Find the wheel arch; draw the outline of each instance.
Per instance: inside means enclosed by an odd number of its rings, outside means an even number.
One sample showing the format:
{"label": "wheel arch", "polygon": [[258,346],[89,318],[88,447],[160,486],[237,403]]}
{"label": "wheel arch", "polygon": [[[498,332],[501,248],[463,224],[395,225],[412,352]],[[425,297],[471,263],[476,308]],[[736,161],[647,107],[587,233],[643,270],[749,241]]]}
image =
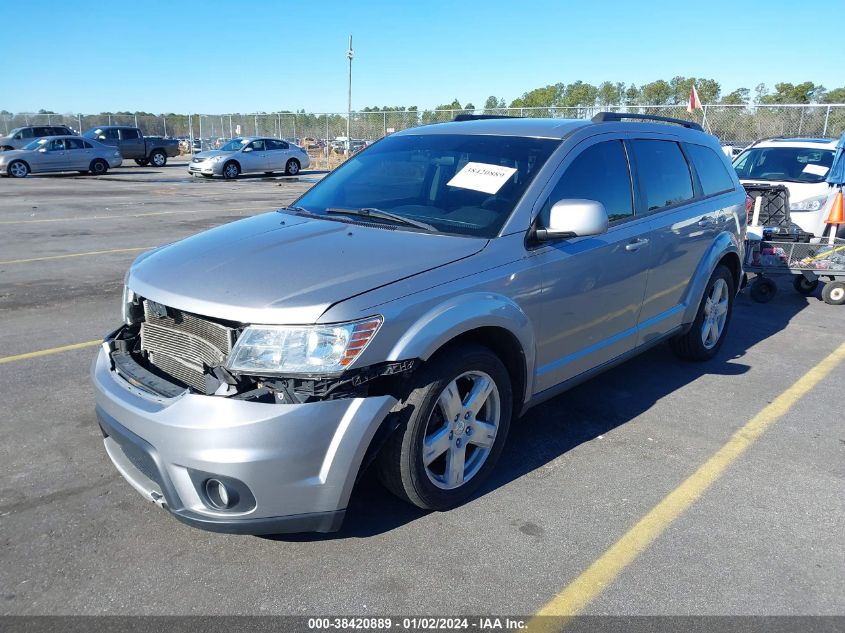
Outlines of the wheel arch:
{"label": "wheel arch", "polygon": [[691,279],[684,302],[686,307],[683,322],[688,325],[694,321],[708,281],[716,268],[722,264],[726,265],[731,272],[735,283],[735,291],[739,292],[742,276],[741,251],[741,245],[737,236],[732,233],[724,232],[717,236],[700,262],[698,267]]}
{"label": "wheel arch", "polygon": [[525,402],[529,399],[533,383],[533,369],[535,361],[535,341],[534,332],[529,319],[517,304],[507,297],[488,293],[469,293],[455,298],[446,304],[429,311],[410,325],[390,351],[387,360],[397,360],[416,358],[426,361],[442,350],[465,342],[473,342],[486,346],[498,355],[507,368],[512,381],[515,416],[519,415]]}

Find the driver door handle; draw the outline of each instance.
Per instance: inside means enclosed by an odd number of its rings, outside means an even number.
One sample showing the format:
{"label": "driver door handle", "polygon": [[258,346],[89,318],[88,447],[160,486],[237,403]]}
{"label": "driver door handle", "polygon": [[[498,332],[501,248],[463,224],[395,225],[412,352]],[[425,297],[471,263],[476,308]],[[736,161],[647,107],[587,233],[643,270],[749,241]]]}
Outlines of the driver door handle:
{"label": "driver door handle", "polygon": [[649,244],[649,240],[645,238],[638,238],[625,245],[625,250],[629,252],[634,252],[645,246]]}

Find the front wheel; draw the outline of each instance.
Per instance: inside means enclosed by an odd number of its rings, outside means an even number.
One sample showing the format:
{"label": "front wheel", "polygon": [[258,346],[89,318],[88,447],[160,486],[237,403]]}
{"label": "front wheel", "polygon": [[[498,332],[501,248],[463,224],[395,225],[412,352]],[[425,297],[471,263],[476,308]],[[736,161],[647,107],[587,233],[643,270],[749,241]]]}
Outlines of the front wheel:
{"label": "front wheel", "polygon": [[90,165],[89,170],[91,174],[97,176],[106,174],[109,168],[108,163],[101,159],[95,159]]}
{"label": "front wheel", "polygon": [[379,478],[389,490],[402,499],[426,510],[447,510],[460,504],[472,495],[490,474],[499,458],[507,436],[512,414],[512,389],[509,375],[501,360],[487,348],[476,345],[467,345],[442,352],[428,362],[420,369],[412,388],[392,414],[398,417],[399,426],[388,439],[378,457]]}
{"label": "front wheel", "polygon": [[16,160],[9,164],[7,170],[7,174],[12,177],[19,178],[25,178],[29,173],[29,167],[24,161]]}
{"label": "front wheel", "polygon": [[287,175],[295,175],[299,173],[300,169],[300,163],[295,159],[291,159],[286,162],[285,173]]}
{"label": "front wheel", "polygon": [[150,163],[156,167],[164,167],[167,162],[167,155],[161,150],[156,150],[152,152],[149,158]]}
{"label": "front wheel", "polygon": [[717,354],[723,342],[731,319],[735,290],[735,284],[732,272],[726,267],[720,264],[710,277],[694,321],[690,329],[684,334],[678,336],[671,340],[672,347],[677,356],[687,360],[704,361],[711,359]]}
{"label": "front wheel", "polygon": [[822,291],[822,299],[827,303],[831,305],[841,305],[845,304],[845,282],[835,281],[837,282],[830,282],[825,284]]}
{"label": "front wheel", "polygon": [[750,293],[751,297],[755,302],[762,303],[767,303],[773,299],[777,292],[777,285],[773,280],[766,277],[758,276],[750,286]]}
{"label": "front wheel", "polygon": [[240,169],[237,163],[233,161],[226,163],[223,168],[222,172],[224,179],[233,179],[237,178],[240,173]]}
{"label": "front wheel", "polygon": [[793,287],[798,293],[804,296],[811,296],[817,288],[819,284],[819,280],[817,279],[811,281],[803,275],[796,275],[793,279]]}

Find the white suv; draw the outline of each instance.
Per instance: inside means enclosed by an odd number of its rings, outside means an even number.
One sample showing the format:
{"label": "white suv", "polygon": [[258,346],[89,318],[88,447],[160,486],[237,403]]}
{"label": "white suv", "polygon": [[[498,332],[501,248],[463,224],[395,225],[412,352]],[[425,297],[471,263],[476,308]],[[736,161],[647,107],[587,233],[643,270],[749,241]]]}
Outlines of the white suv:
{"label": "white suv", "polygon": [[825,181],[833,161],[837,140],[824,138],[778,138],[763,140],[749,146],[732,163],[743,185],[759,183],[768,184],[783,184],[789,191],[791,218],[801,229],[818,237],[824,234],[828,212],[834,192]]}

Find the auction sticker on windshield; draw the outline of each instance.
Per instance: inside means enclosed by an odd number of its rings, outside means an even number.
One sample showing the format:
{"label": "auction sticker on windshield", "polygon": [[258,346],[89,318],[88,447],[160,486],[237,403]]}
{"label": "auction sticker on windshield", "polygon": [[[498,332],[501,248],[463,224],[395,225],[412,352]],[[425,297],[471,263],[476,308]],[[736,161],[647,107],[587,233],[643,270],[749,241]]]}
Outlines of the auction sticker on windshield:
{"label": "auction sticker on windshield", "polygon": [[518,170],[514,168],[483,163],[469,162],[446,184],[450,186],[473,190],[491,194],[497,193],[508,179]]}

